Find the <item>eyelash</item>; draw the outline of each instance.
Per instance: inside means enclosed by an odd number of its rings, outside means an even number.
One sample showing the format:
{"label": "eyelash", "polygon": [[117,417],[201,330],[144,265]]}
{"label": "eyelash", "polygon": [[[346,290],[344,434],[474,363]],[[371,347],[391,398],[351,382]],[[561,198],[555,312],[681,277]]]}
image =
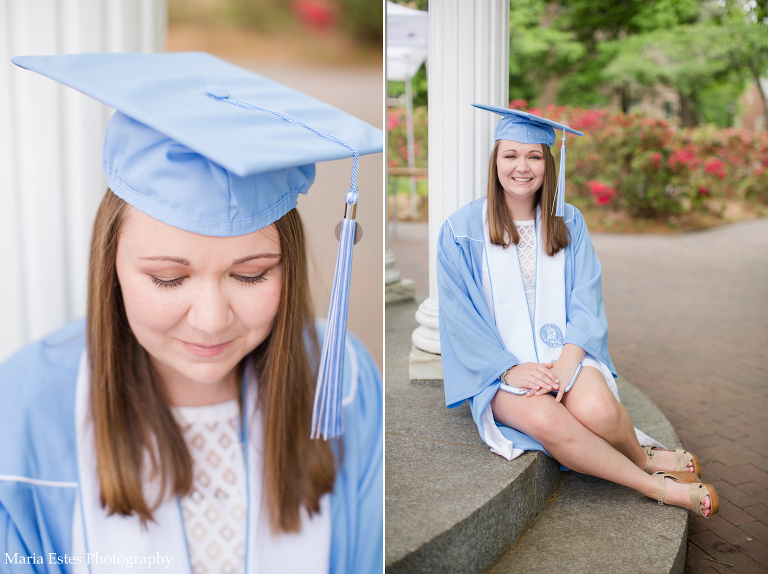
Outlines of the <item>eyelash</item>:
{"label": "eyelash", "polygon": [[[181,286],[186,278],[187,277],[181,277],[169,280],[162,280],[154,276],[150,276],[153,283],[160,288],[169,288]],[[266,272],[256,276],[250,276],[232,275],[233,278],[242,283],[250,285],[264,282],[267,279]]]}
{"label": "eyelash", "polygon": [[[540,160],[542,158],[538,156],[531,156],[530,159]],[[512,155],[510,156],[504,156],[508,159],[516,159],[516,156]]]}
{"label": "eyelash", "polygon": [[157,287],[162,288],[167,288],[180,286],[183,282],[185,278],[183,277],[178,278],[170,280],[162,280],[154,276],[150,276],[152,281]]}

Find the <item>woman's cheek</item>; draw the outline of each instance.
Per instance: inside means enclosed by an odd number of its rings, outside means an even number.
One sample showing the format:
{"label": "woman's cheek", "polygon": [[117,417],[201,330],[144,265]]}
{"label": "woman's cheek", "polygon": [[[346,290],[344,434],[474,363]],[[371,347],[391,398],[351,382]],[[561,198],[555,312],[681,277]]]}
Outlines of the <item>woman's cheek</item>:
{"label": "woman's cheek", "polygon": [[126,312],[130,324],[135,333],[138,330],[154,332],[158,334],[164,333],[179,323],[185,315],[186,307],[182,291],[184,286],[163,289],[154,285],[149,277],[131,277],[125,284],[121,281]]}
{"label": "woman's cheek", "polygon": [[271,332],[280,304],[282,280],[281,274],[277,273],[278,277],[274,277],[260,289],[255,289],[253,293],[239,299],[237,303],[238,315],[249,330],[260,333],[266,331],[265,336]]}

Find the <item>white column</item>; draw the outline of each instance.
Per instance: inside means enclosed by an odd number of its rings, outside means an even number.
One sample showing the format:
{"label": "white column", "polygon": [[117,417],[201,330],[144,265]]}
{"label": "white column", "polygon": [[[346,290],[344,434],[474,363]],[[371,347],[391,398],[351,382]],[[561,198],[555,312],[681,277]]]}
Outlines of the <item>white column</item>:
{"label": "white column", "polygon": [[493,144],[494,115],[470,107],[473,102],[502,106],[508,106],[509,50],[509,2],[505,0],[486,0],[471,2],[464,0],[444,0],[429,4],[429,66],[428,71],[429,109],[429,298],[422,303],[415,316],[420,325],[411,335],[414,346],[410,360],[410,379],[433,379],[442,378],[438,324],[438,299],[436,269],[436,249],[438,233],[446,218],[460,207],[486,194],[488,158]]}
{"label": "white column", "polygon": [[389,222],[388,207],[389,203],[388,190],[388,186],[385,186],[385,224],[386,228],[385,239],[385,285],[390,285],[400,280],[401,276],[400,272],[394,268],[397,259],[394,251],[390,248],[388,243],[389,235]]}
{"label": "white column", "polygon": [[111,110],[85,96],[34,73],[20,69],[9,62],[16,55],[54,54],[107,51],[164,51],[167,22],[166,0],[29,0],[22,2],[0,0],[0,126],[0,230],[0,324],[0,361],[25,344],[85,314],[89,240],[94,214],[107,187],[100,163],[103,135]]}

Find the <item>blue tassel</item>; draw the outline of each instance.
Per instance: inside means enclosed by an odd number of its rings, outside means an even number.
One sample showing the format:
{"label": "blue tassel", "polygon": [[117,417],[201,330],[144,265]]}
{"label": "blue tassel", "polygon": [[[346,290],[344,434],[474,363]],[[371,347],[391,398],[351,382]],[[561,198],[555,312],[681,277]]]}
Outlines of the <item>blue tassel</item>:
{"label": "blue tassel", "polygon": [[334,438],[340,436],[343,430],[341,401],[343,365],[351,273],[351,268],[356,226],[355,214],[358,197],[356,182],[359,158],[358,152],[348,144],[332,135],[317,129],[288,114],[264,108],[242,101],[230,99],[228,95],[219,95],[209,92],[210,96],[219,101],[223,101],[244,108],[269,113],[310,130],[325,139],[347,148],[353,153],[353,163],[350,188],[345,197],[346,206],[339,237],[339,247],[327,323],[320,362],[312,417],[311,438]]}
{"label": "blue tassel", "polygon": [[341,435],[343,430],[341,406],[342,398],[342,376],[352,263],[356,221],[354,215],[358,194],[351,191],[347,195],[346,215],[342,221],[339,239],[339,246],[328,316],[320,362],[313,409],[311,438],[333,438]]}
{"label": "blue tassel", "polygon": [[358,195],[356,184],[358,165],[358,153],[354,150],[351,186],[345,197],[345,211],[339,235],[339,246],[327,322],[320,361],[312,415],[311,438],[315,439],[321,437],[326,440],[340,436],[343,432],[342,409],[342,382],[343,366],[353,251],[355,240],[356,222],[355,218]]}
{"label": "blue tassel", "polygon": [[558,217],[564,217],[564,212],[565,174],[566,156],[565,135],[565,131],[563,134],[561,149],[559,172],[557,187],[555,200],[553,202],[553,207],[554,215]]}

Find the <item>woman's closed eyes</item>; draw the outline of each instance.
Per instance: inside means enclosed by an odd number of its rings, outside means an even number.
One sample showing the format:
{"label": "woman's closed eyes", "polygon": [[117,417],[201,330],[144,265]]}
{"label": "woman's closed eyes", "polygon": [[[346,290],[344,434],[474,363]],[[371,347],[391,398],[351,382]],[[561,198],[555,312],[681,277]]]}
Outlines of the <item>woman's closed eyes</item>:
{"label": "woman's closed eyes", "polygon": [[[242,283],[250,285],[265,282],[268,278],[268,270],[258,275],[243,275],[235,274],[229,275],[234,279]],[[161,279],[158,277],[151,275],[150,276],[151,281],[158,287],[163,289],[181,286],[188,276],[184,276],[166,280]]]}

